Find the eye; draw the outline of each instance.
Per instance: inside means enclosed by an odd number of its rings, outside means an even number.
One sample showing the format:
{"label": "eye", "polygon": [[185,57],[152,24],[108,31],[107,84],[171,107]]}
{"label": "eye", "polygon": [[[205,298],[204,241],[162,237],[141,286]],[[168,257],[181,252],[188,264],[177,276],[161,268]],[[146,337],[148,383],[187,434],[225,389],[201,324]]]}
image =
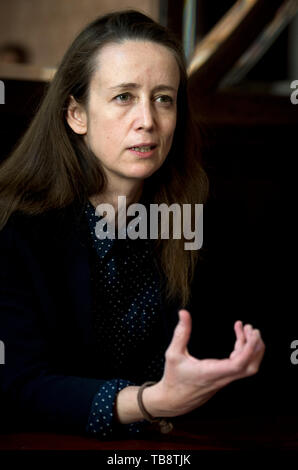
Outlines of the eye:
{"label": "eye", "polygon": [[131,94],[129,93],[123,93],[117,96],[113,99],[121,103],[127,103],[131,98]]}
{"label": "eye", "polygon": [[174,103],[174,101],[172,97],[167,95],[163,95],[159,96],[155,99],[157,100],[162,104],[170,105]]}

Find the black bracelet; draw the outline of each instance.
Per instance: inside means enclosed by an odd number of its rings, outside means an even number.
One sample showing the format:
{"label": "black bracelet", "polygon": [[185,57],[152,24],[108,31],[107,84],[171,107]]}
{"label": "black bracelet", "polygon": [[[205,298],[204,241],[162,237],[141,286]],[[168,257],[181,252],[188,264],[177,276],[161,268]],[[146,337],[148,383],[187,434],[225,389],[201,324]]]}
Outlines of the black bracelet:
{"label": "black bracelet", "polygon": [[150,382],[146,382],[141,386],[140,387],[138,391],[137,398],[139,407],[145,419],[151,423],[151,424],[155,424],[156,423],[159,427],[160,432],[164,434],[167,433],[171,432],[173,428],[173,423],[164,418],[155,418],[149,414],[147,410],[145,409],[142,398],[143,390],[147,387],[155,384],[157,382],[148,381]]}

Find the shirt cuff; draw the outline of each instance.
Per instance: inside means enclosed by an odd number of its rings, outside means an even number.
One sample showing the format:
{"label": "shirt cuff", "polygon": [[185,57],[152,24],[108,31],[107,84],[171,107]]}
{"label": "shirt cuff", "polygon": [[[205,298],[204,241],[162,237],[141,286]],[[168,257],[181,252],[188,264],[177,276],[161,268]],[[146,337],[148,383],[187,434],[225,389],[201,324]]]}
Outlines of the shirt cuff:
{"label": "shirt cuff", "polygon": [[87,426],[86,427],[86,432],[100,438],[114,438],[116,433],[118,437],[132,436],[136,437],[145,427],[144,421],[140,421],[128,424],[120,424],[115,420],[114,411],[116,396],[122,389],[128,386],[135,385],[135,384],[129,381],[120,379],[113,379],[105,382],[98,390],[93,400]]}

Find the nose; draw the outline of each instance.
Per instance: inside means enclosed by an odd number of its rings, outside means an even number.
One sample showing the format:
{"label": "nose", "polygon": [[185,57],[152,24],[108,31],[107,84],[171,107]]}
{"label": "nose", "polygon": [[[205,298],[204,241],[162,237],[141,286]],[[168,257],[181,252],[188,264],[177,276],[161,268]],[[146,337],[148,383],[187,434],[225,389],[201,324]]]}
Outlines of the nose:
{"label": "nose", "polygon": [[140,101],[137,106],[137,112],[135,125],[137,129],[141,129],[149,131],[153,129],[155,125],[155,118],[153,106],[152,102],[149,100],[145,100],[147,101]]}

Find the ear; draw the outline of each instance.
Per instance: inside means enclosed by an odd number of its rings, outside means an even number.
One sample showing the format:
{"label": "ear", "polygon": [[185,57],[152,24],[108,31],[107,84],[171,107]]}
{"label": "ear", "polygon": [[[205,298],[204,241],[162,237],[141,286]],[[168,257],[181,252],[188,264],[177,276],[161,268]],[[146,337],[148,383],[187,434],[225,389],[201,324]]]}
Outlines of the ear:
{"label": "ear", "polygon": [[74,132],[78,134],[82,134],[82,135],[87,133],[87,114],[82,105],[81,105],[75,100],[73,96],[70,96],[70,99],[67,110],[66,117],[68,124]]}

